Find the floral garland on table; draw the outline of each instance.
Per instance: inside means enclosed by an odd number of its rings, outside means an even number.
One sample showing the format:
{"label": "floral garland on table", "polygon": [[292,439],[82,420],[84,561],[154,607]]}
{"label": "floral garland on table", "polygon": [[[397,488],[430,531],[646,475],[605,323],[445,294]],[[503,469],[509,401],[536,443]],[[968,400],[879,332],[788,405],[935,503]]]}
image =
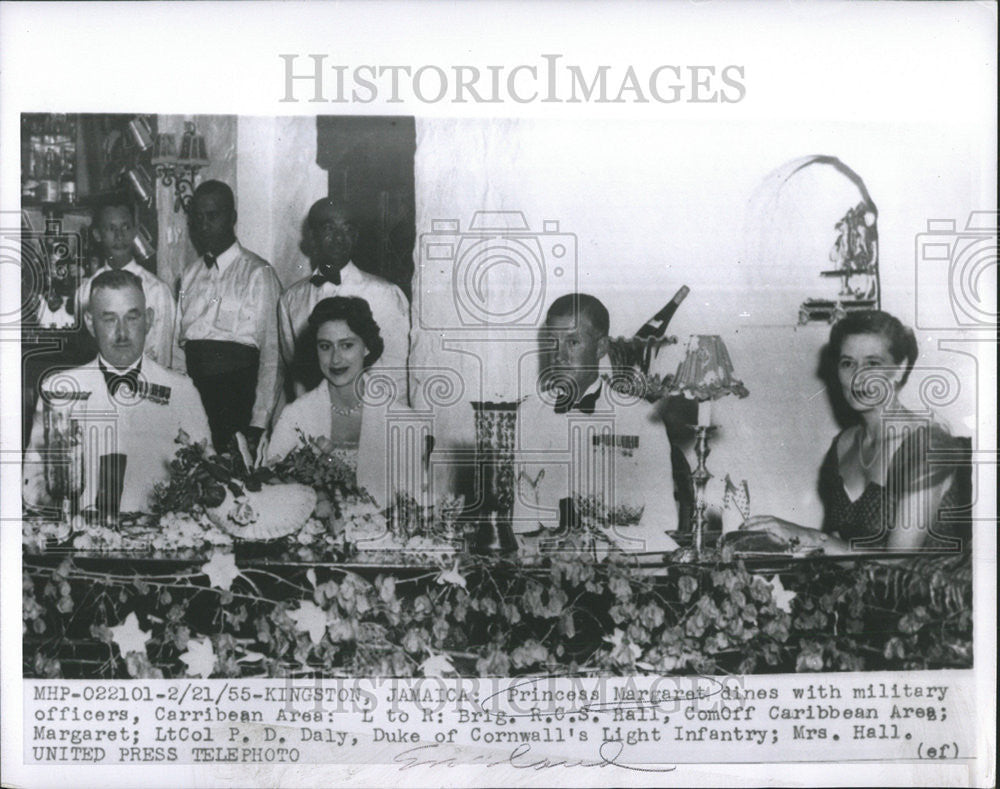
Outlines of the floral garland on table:
{"label": "floral garland on table", "polygon": [[557,554],[543,568],[527,568],[494,558],[467,556],[408,577],[383,573],[368,577],[343,569],[316,566],[278,577],[264,567],[238,566],[227,550],[185,571],[140,576],[93,571],[67,558],[56,566],[25,565],[23,596],[26,675],[51,677],[258,676],[350,676],[615,675],[967,668],[972,665],[971,570],[967,555],[902,569],[867,563],[847,569],[835,564],[805,564],[779,576],[757,574],[719,555],[670,566],[665,578],[647,575],[620,554],[609,553],[599,562]]}

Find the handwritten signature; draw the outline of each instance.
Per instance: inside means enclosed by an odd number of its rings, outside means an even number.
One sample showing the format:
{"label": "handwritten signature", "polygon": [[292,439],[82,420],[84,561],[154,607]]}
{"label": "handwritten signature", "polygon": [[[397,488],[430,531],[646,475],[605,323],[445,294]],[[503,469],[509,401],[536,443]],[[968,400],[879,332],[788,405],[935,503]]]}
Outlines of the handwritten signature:
{"label": "handwritten signature", "polygon": [[677,765],[659,765],[652,767],[627,764],[621,758],[626,746],[621,742],[606,742],[602,743],[598,751],[598,759],[556,759],[545,757],[537,757],[531,754],[531,745],[522,743],[518,745],[507,755],[498,759],[484,754],[439,755],[447,750],[460,751],[459,747],[446,744],[430,743],[409,748],[397,754],[392,761],[400,764],[399,771],[422,767],[457,767],[472,764],[482,764],[489,768],[507,765],[517,769],[541,771],[558,767],[569,768],[579,767],[588,768],[599,768],[616,767],[627,770],[643,772],[670,772],[677,769]]}

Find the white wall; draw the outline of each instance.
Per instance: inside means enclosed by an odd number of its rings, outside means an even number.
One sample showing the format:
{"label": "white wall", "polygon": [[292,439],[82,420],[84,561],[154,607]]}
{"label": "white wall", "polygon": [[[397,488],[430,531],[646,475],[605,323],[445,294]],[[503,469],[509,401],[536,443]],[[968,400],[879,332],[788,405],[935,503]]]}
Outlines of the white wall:
{"label": "white wall", "polygon": [[[802,299],[828,293],[832,282],[818,277],[835,237],[833,224],[860,199],[855,188],[829,168],[808,171],[774,199],[765,186],[768,174],[789,160],[812,154],[835,155],[862,176],[879,210],[883,306],[911,326],[914,322],[914,239],[930,218],[953,217],[963,222],[968,211],[985,206],[994,184],[978,180],[985,167],[979,142],[927,127],[841,125],[816,128],[789,125],[539,121],[448,120],[419,120],[416,170],[418,235],[429,230],[434,219],[459,219],[464,232],[476,210],[522,210],[533,230],[541,230],[543,220],[559,220],[561,232],[577,235],[579,288],[603,299],[612,313],[612,334],[630,334],[686,283],[692,290],[669,330],[683,338],[692,333],[721,333],[751,394],[747,400],[725,399],[714,412],[718,429],[708,467],[718,477],[747,478],[755,513],[770,512],[818,524],[821,512],[814,485],[819,464],[837,430],[816,367],[828,325],[795,326]],[[460,369],[467,389],[464,399],[514,399],[534,376],[531,333],[497,332],[477,343],[468,332],[424,332],[416,346],[417,363]],[[936,350],[934,334],[920,331],[921,363],[948,366],[967,384],[942,414],[960,434],[972,434],[974,362],[968,357]],[[452,288],[450,267],[425,266],[414,317],[438,326],[447,319]],[[464,402],[441,417],[455,438],[471,441],[471,410]],[[658,359],[660,371],[674,371],[678,358]],[[914,380],[906,398],[915,405],[918,384]],[[455,350],[441,351],[446,336]],[[547,304],[562,286],[544,295]]]}
{"label": "white wall", "polygon": [[240,212],[237,230],[241,243],[263,256],[275,267],[283,286],[287,287],[310,272],[309,262],[299,248],[302,223],[311,204],[327,194],[327,173],[316,164],[317,135],[315,117],[240,117],[238,139],[239,158],[237,172]]}

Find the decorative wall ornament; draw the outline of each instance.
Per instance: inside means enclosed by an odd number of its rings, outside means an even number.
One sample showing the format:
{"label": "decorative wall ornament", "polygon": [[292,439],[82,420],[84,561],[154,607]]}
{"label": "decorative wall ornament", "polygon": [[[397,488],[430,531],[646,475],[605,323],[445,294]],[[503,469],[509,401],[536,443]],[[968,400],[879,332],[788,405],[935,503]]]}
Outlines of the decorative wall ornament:
{"label": "decorative wall ornament", "polygon": [[188,213],[193,195],[195,178],[198,172],[210,163],[207,154],[204,136],[197,132],[193,122],[185,122],[179,150],[177,149],[174,134],[167,132],[158,134],[155,142],[152,160],[158,180],[166,187],[173,186],[175,195],[174,206],[175,213],[181,209]]}
{"label": "decorative wall ornament", "polygon": [[841,287],[836,299],[820,298],[808,298],[800,307],[799,323],[803,325],[811,321],[822,320],[834,323],[851,311],[879,309],[880,299],[878,268],[877,214],[872,204],[862,201],[848,211],[835,226],[838,235],[829,256],[836,268],[820,271],[820,276],[841,278]]}
{"label": "decorative wall ornament", "polygon": [[878,212],[861,177],[835,157],[819,155],[807,158],[786,177],[786,181],[809,166],[818,164],[831,166],[846,177],[858,188],[862,198],[857,205],[850,208],[834,226],[837,235],[829,255],[834,268],[820,271],[820,277],[841,279],[841,287],[835,298],[826,297],[808,298],[800,305],[798,321],[801,326],[814,321],[834,323],[850,312],[881,308],[881,298],[878,265],[878,239],[877,222]]}

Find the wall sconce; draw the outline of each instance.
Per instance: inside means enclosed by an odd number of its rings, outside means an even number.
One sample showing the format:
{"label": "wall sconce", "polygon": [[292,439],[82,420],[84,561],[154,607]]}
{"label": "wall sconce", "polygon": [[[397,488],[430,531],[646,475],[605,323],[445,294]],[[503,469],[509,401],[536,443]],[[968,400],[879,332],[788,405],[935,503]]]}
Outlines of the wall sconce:
{"label": "wall sconce", "polygon": [[189,210],[194,188],[194,180],[198,171],[209,164],[204,138],[202,134],[196,132],[194,123],[185,121],[185,130],[182,136],[179,153],[177,149],[174,133],[161,133],[157,135],[153,150],[152,161],[157,177],[165,188],[173,185],[175,194],[174,209],[175,213],[182,208],[186,214]]}

